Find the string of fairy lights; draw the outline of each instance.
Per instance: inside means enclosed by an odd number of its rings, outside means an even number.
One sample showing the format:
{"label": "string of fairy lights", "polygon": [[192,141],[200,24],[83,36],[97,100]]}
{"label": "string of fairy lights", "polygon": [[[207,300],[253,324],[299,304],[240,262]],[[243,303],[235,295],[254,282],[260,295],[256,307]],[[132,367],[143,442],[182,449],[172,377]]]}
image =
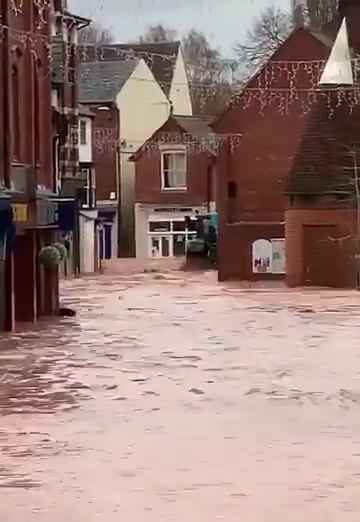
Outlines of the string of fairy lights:
{"label": "string of fairy lights", "polygon": [[[349,87],[337,86],[318,86],[326,63],[326,60],[293,60],[269,61],[245,86],[235,81],[229,86],[231,95],[227,106],[247,109],[253,104],[262,115],[270,107],[283,115],[289,114],[294,106],[305,116],[319,100],[324,100],[331,118],[337,107],[347,105],[350,114],[355,106],[360,106],[360,58],[352,58],[354,85]],[[55,64],[53,58],[53,46],[49,30],[44,30],[44,26],[48,23],[52,0],[32,0],[36,13],[36,31],[28,31],[7,25],[0,19],[0,46],[2,38],[8,38],[13,48],[20,45],[24,51],[28,47],[35,58],[43,57],[44,65],[41,69],[41,73],[46,79],[52,74]],[[142,58],[151,69],[162,60],[164,67],[173,67],[177,55],[145,50],[139,46],[119,46],[115,45],[82,45],[78,48],[81,65],[81,78],[74,78],[73,82],[83,81],[87,77],[91,82],[91,62],[122,61],[137,61]],[[155,151],[162,143],[179,144],[179,140],[190,150],[206,152],[217,152],[226,138],[232,147],[237,146],[242,138],[238,135],[217,136],[214,134],[201,139],[185,134],[179,136],[172,133],[161,133],[155,141],[149,140],[143,148],[148,153]],[[223,84],[222,78],[206,80],[208,71],[205,64],[198,64],[193,78],[205,77],[205,81],[191,80],[187,82],[159,81],[147,78],[132,78],[131,81],[158,83],[163,90],[170,91],[170,87],[176,91],[187,87],[200,98],[200,103],[204,104],[210,99],[216,97]],[[31,0],[10,0],[10,9],[14,16],[20,16],[23,12],[25,3]],[[77,43],[69,43],[62,48],[65,55],[62,68],[67,69],[69,48]],[[108,139],[97,140],[97,147],[115,146],[113,137]]]}

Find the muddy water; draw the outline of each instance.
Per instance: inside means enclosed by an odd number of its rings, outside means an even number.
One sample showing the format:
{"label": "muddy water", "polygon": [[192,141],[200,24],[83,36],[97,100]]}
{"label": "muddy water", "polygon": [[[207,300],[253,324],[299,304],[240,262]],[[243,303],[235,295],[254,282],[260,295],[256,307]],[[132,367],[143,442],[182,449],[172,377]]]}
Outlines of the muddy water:
{"label": "muddy water", "polygon": [[106,276],[98,279],[66,283],[63,292],[64,302],[76,308],[79,316],[0,338],[0,520],[8,522],[79,522],[131,520],[153,522],[265,521],[308,522],[358,522],[360,511],[360,363],[359,334],[360,306],[357,294],[338,294],[331,292],[255,292],[217,286],[207,275],[193,280],[147,274],[130,280]]}

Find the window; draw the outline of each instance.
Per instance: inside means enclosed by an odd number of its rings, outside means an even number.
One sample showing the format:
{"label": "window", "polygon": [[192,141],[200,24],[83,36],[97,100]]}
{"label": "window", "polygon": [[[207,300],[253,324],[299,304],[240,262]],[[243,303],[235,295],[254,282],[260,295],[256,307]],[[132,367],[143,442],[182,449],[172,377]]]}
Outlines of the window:
{"label": "window", "polygon": [[177,257],[184,256],[186,252],[187,242],[196,237],[196,232],[192,228],[192,223],[196,224],[196,220],[191,220],[190,224],[185,222],[185,219],[155,220],[156,219],[149,221],[149,235],[149,257]]}
{"label": "window", "polygon": [[20,101],[19,94],[19,78],[18,69],[15,65],[12,69],[11,81],[12,91],[12,110],[13,130],[14,134],[13,135],[13,154],[15,159],[19,160],[21,153],[20,125],[20,109],[19,105]]}
{"label": "window", "polygon": [[83,203],[83,207],[88,208],[96,208],[96,184],[95,173],[92,169],[88,168],[89,169],[83,169],[81,170],[84,180],[85,178],[84,192]]}
{"label": "window", "polygon": [[87,122],[84,120],[80,120],[80,145],[87,145]]}
{"label": "window", "polygon": [[161,167],[162,189],[165,190],[186,190],[186,151],[168,151],[162,153],[161,160]]}
{"label": "window", "polygon": [[237,196],[237,186],[236,182],[232,181],[231,181],[229,182],[228,183],[228,198],[233,199],[235,199]]}

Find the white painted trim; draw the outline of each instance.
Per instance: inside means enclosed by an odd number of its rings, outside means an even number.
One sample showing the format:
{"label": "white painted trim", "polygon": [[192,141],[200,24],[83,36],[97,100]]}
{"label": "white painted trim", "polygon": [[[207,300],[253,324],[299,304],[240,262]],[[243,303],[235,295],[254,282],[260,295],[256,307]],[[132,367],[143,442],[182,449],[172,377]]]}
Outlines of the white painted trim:
{"label": "white painted trim", "polygon": [[[168,192],[187,192],[188,188],[187,182],[188,180],[188,159],[186,151],[186,147],[182,146],[181,149],[166,148],[161,151],[161,170],[160,174],[161,182],[161,190]],[[172,154],[183,154],[185,157],[185,185],[180,187],[165,187],[164,162],[164,156]]]}

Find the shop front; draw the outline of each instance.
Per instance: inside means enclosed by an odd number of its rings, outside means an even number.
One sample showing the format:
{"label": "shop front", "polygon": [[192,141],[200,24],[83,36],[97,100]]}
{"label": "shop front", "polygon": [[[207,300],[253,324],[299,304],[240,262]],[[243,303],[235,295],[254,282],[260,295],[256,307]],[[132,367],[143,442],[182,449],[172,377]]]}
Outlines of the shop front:
{"label": "shop front", "polygon": [[196,230],[197,216],[205,213],[207,208],[199,207],[155,207],[137,204],[135,209],[136,227],[136,257],[150,258],[165,257],[182,257],[186,256],[187,242],[196,237]]}

